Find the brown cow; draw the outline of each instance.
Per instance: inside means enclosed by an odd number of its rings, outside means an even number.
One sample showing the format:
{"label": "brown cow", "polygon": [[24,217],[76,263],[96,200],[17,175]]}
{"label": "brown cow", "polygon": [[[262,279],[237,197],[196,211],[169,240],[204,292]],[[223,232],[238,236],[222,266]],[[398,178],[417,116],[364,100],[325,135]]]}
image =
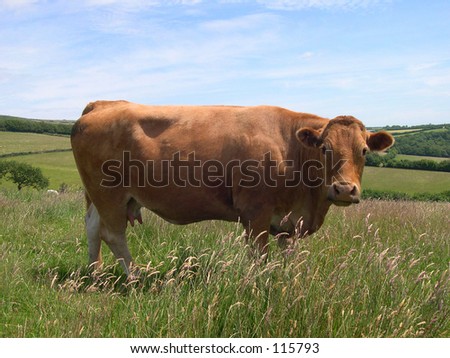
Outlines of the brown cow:
{"label": "brown cow", "polygon": [[387,132],[369,133],[360,121],[350,116],[341,116],[330,120],[310,114],[293,112],[282,108],[266,106],[248,107],[214,106],[146,106],[123,101],[98,101],[89,104],[73,128],[71,139],[75,160],[86,191],[88,206],[86,221],[90,263],[100,264],[101,260],[100,246],[103,239],[129,275],[132,262],[125,235],[127,223],[142,222],[140,208],[145,207],[171,223],[184,224],[213,219],[242,222],[248,237],[253,237],[261,253],[267,253],[268,234],[304,235],[312,233],[319,229],[331,204],[346,205],[359,202],[365,154],[369,151],[381,151],[391,146],[395,140]]}

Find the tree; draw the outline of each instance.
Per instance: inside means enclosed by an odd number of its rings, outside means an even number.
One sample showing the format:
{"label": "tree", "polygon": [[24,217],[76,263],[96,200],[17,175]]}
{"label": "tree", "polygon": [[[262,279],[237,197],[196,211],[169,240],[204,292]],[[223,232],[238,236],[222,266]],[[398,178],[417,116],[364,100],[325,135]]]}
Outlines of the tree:
{"label": "tree", "polygon": [[5,176],[7,180],[10,180],[17,185],[18,190],[20,190],[26,186],[33,187],[37,189],[43,189],[48,187],[49,183],[48,178],[44,177],[42,173],[40,168],[37,168],[25,163],[21,163],[13,161],[0,161],[0,179]]}
{"label": "tree", "polygon": [[8,173],[10,165],[11,162],[5,161],[0,161],[0,179],[1,179]]}

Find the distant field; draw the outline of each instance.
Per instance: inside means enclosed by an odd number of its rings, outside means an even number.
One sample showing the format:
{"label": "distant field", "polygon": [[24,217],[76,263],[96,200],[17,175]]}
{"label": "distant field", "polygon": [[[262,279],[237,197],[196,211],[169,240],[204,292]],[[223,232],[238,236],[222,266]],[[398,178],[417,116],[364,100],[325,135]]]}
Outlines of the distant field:
{"label": "distant field", "polygon": [[424,133],[439,132],[443,132],[447,130],[444,128],[436,128],[434,129],[423,130],[421,129],[408,129],[392,130],[388,130],[388,132],[392,134],[396,137],[403,136],[403,135],[419,133],[419,132]]}
{"label": "distant field", "polygon": [[404,169],[387,168],[365,167],[363,177],[362,184],[363,188],[387,191],[385,190],[404,192],[409,194],[422,193],[439,193],[450,189],[450,173],[427,171]]}
{"label": "distant field", "polygon": [[29,133],[3,132],[0,131],[0,155],[11,153],[30,152],[51,150],[60,149],[70,149],[71,147],[69,137],[48,135],[43,134]]}
{"label": "distant field", "polygon": [[[58,189],[61,184],[66,182],[69,186],[80,187],[81,185],[81,181],[78,174],[72,152],[61,152],[49,153],[35,154],[11,157],[6,159],[30,164],[41,169],[44,176],[49,178],[50,183],[49,188],[54,189]],[[3,185],[7,185],[7,183],[3,181]]]}
{"label": "distant field", "polygon": [[409,133],[418,132],[422,130],[420,129],[401,129],[397,130],[389,130],[388,132],[395,135]]}
{"label": "distant field", "polygon": [[396,157],[396,159],[401,159],[414,161],[421,160],[430,160],[434,161],[439,162],[446,160],[450,160],[450,158],[440,157],[423,156],[411,155],[401,154],[397,154]]}

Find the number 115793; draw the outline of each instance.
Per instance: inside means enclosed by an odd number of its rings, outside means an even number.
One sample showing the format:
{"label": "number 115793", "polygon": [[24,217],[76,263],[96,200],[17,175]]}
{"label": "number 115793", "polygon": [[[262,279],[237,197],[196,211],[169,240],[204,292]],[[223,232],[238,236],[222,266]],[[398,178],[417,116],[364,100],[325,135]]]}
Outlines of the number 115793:
{"label": "number 115793", "polygon": [[290,354],[297,353],[297,354],[304,353],[319,353],[319,344],[317,343],[304,343],[299,342],[295,343],[280,343],[282,344],[277,343],[273,344],[273,353],[277,354],[279,353],[283,354],[290,353]]}

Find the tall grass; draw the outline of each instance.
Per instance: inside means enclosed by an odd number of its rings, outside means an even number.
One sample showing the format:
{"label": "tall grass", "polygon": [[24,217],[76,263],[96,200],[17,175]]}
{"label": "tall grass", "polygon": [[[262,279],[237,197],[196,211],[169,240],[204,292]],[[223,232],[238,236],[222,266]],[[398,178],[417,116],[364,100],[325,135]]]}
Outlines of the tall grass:
{"label": "tall grass", "polygon": [[173,226],[146,211],[143,225],[128,231],[129,244],[136,261],[141,265],[141,276],[128,282],[108,251],[104,248],[106,268],[91,276],[86,267],[87,248],[83,226],[83,211],[82,194],[74,193],[53,197],[33,192],[16,193],[3,191],[0,195],[2,218],[0,226],[1,254],[1,336],[6,337],[352,337],[446,337],[450,336],[449,268],[450,248],[448,215],[450,203],[437,203],[365,201],[360,205],[343,209],[333,208],[321,230],[313,236],[298,241],[283,254],[272,241],[270,257],[265,261],[252,257],[240,237],[242,230],[239,225],[220,222],[208,222],[185,226]]}

